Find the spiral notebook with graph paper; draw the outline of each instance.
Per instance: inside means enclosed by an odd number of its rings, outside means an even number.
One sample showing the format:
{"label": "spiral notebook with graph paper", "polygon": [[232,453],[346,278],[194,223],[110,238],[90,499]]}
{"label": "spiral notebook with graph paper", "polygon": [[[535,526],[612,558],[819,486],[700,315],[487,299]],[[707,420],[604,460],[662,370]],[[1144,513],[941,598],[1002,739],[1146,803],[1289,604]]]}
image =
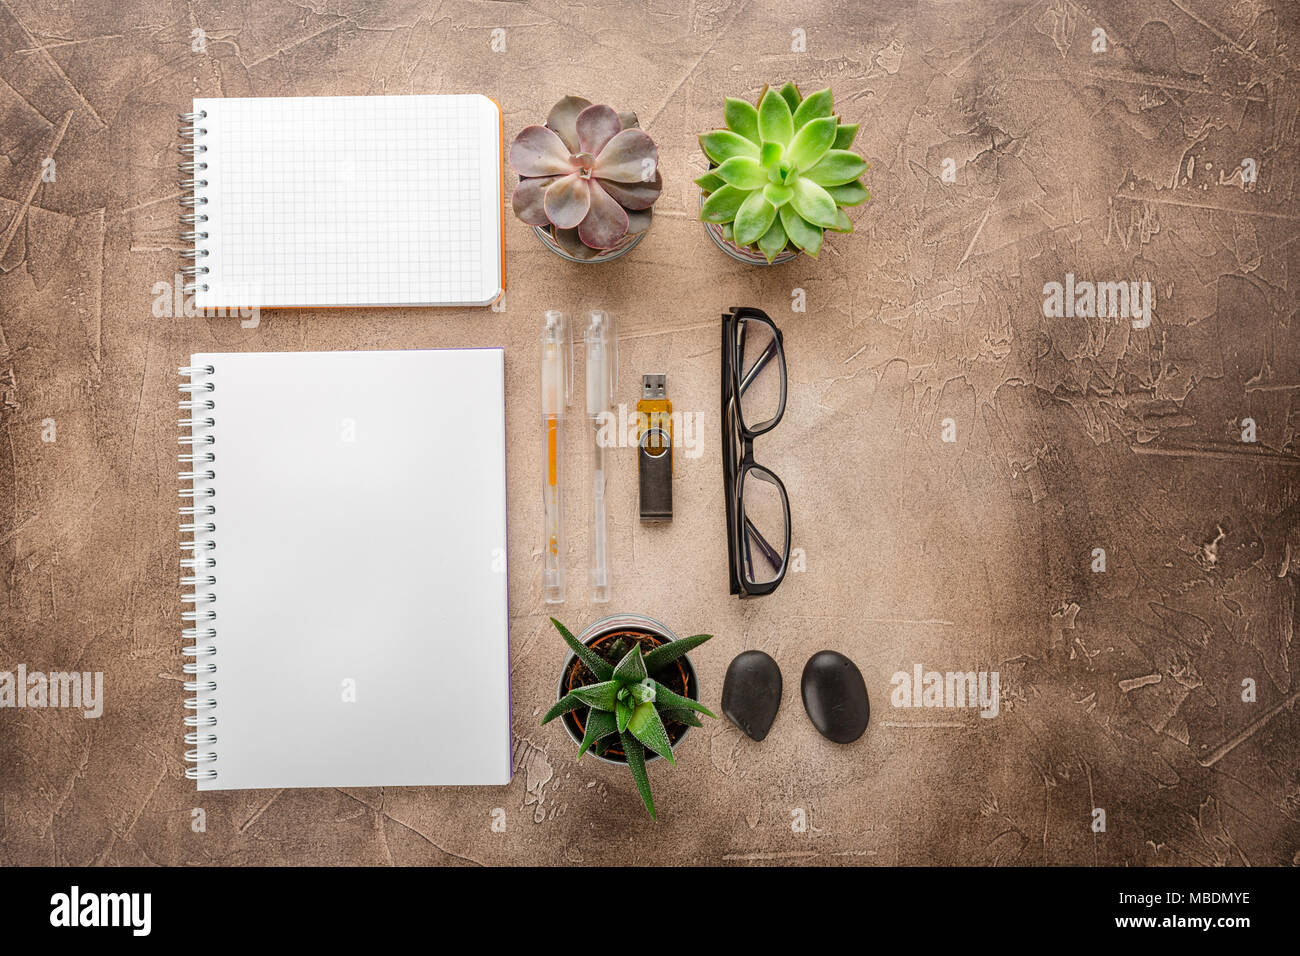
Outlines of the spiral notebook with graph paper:
{"label": "spiral notebook with graph paper", "polygon": [[202,790],[265,788],[506,784],[511,778],[507,609],[504,363],[502,349],[371,352],[196,354],[182,371],[181,504],[186,771]]}
{"label": "spiral notebook with graph paper", "polygon": [[184,273],[198,309],[427,305],[487,305],[504,290],[502,120],[498,105],[482,95],[446,95],[235,98],[199,98],[181,119]]}

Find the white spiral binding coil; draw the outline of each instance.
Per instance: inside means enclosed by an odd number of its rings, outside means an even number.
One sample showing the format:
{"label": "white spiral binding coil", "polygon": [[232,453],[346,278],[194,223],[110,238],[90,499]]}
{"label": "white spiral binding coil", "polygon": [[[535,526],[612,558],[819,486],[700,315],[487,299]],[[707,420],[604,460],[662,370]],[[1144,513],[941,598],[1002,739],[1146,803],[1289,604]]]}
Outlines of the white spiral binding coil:
{"label": "white spiral binding coil", "polygon": [[208,220],[208,216],[200,210],[209,202],[201,192],[209,183],[202,174],[209,168],[207,162],[201,158],[207,151],[207,146],[198,141],[208,131],[198,124],[207,117],[206,110],[195,113],[179,114],[180,125],[178,132],[183,141],[179,148],[184,160],[177,165],[182,177],[177,184],[182,192],[180,203],[183,208],[181,223],[188,228],[181,233],[181,241],[190,244],[191,248],[182,250],[181,255],[188,262],[179,272],[189,280],[182,285],[182,292],[186,294],[208,291],[209,284],[199,280],[210,272],[209,267],[200,264],[210,253],[200,245],[209,235],[202,227]]}
{"label": "white spiral binding coil", "polygon": [[189,468],[177,474],[183,486],[178,494],[184,503],[178,509],[181,517],[180,532],[192,537],[179,543],[183,553],[181,586],[192,590],[180,595],[184,606],[182,620],[192,625],[182,629],[182,637],[188,642],[182,652],[188,659],[183,666],[185,692],[194,695],[186,698],[184,723],[189,730],[184,737],[186,762],[195,765],[186,768],[186,777],[193,780],[215,780],[218,771],[208,765],[216,762],[217,735],[209,729],[215,727],[218,683],[211,675],[216,674],[216,618],[216,558],[210,553],[215,549],[216,505],[206,500],[215,497],[215,439],[210,430],[215,426],[215,418],[209,414],[195,415],[196,411],[211,412],[216,402],[208,396],[215,388],[207,379],[216,372],[212,365],[180,367],[179,374],[191,381],[178,386],[186,397],[177,404],[192,417],[179,419],[178,426],[190,432],[180,436],[178,461]]}

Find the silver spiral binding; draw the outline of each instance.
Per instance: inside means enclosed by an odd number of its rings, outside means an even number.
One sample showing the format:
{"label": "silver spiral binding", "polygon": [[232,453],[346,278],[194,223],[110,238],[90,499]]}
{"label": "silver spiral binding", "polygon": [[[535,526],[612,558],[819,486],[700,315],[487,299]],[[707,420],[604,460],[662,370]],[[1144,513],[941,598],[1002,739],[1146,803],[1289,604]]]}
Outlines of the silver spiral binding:
{"label": "silver spiral binding", "polygon": [[181,232],[180,240],[191,247],[182,251],[180,256],[188,262],[179,272],[186,278],[181,291],[186,294],[209,290],[209,284],[201,279],[210,273],[209,267],[199,264],[210,255],[200,244],[208,238],[208,232],[201,227],[208,222],[208,215],[202,211],[209,201],[202,191],[209,185],[205,173],[209,164],[202,158],[208,147],[199,141],[208,131],[200,124],[207,116],[206,111],[179,114],[180,125],[178,133],[182,141],[179,148],[183,160],[177,166],[182,178],[177,182],[181,192],[180,204],[182,208],[181,223],[188,228]]}
{"label": "silver spiral binding", "polygon": [[185,699],[185,745],[186,777],[193,780],[216,780],[218,771],[211,765],[217,761],[215,729],[218,683],[214,676],[217,670],[216,556],[216,505],[207,499],[215,498],[216,460],[214,428],[215,416],[209,413],[216,407],[213,398],[198,398],[216,391],[210,379],[216,369],[210,365],[180,367],[179,374],[190,381],[178,385],[183,397],[177,405],[191,416],[179,419],[178,426],[189,433],[180,435],[178,462],[189,469],[177,472],[183,486],[179,493],[180,533],[189,537],[180,541],[182,577],[182,620],[189,625],[182,629],[185,680],[182,687],[190,696]]}

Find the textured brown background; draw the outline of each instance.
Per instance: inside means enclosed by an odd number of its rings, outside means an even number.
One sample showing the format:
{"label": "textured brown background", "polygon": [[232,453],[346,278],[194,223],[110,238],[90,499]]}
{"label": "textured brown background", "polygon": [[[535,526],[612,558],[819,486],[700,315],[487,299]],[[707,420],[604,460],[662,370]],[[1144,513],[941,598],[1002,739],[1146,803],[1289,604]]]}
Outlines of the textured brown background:
{"label": "textured brown background", "polygon": [[[1300,561],[1296,451],[1300,264],[1296,86],[1300,6],[1280,0],[999,0],[995,2],[696,2],[60,3],[0,1],[0,668],[104,670],[108,705],[100,721],[54,710],[0,711],[0,860],[4,863],[704,863],[1293,864],[1300,848],[1300,771],[1291,644]],[[509,788],[197,793],[183,777],[176,514],[176,369],[195,351],[500,346],[507,348],[511,610],[517,777]],[[508,223],[509,310],[267,312],[256,330],[226,319],[153,318],[151,288],[176,270],[176,117],[195,95],[373,94],[480,91],[502,103],[508,137],[570,91],[636,111],[659,144],[667,185],[651,236],[622,262],[592,269],[559,263],[515,220]],[[662,821],[648,821],[623,770],[583,761],[558,725],[536,727],[564,653],[539,603],[535,337],[541,309],[605,306],[623,322],[624,401],[642,371],[665,371],[678,409],[705,413],[704,455],[679,461],[674,524],[646,530],[636,522],[632,457],[616,456],[615,609],[650,612],[680,632],[718,635],[695,659],[712,705],[731,656],[753,646],[775,655],[787,678],[784,703],[768,741],[754,745],[723,719],[683,743],[678,769],[653,769]],[[721,99],[790,78],[809,91],[832,83],[840,112],[860,124],[874,201],[851,212],[858,233],[830,238],[822,258],[759,271],[725,259],[696,222],[697,133],[720,123]],[[743,604],[727,596],[718,442],[718,313],[741,302],[766,308],[784,329],[792,382],[786,420],[757,450],[788,486],[807,567],[769,598]],[[848,748],[820,739],[802,712],[797,683],[805,659],[828,646],[859,662],[876,706],[866,737]],[[890,710],[889,676],[914,665],[999,670],[1004,702],[994,721],[963,711]],[[1152,280],[1158,292],[1153,326],[1042,317],[1041,287],[1069,272],[1095,279]],[[580,582],[586,559],[584,497],[575,494],[570,566]],[[575,630],[597,616],[575,585],[562,615]],[[1234,174],[1245,156],[1258,161],[1257,184]],[[1111,36],[1107,54],[1089,52],[1096,26]],[[1107,548],[1108,572],[1090,572],[1092,548]],[[1243,417],[1258,422],[1257,444],[1239,441]],[[1092,807],[1107,809],[1107,832],[1090,831]],[[955,159],[957,183],[938,181],[943,158]],[[39,182],[44,157],[57,159],[57,181]],[[940,442],[942,419],[957,421],[958,442]],[[207,810],[207,833],[191,832],[193,807]],[[1258,682],[1258,703],[1240,701],[1245,677]],[[507,52],[490,52],[492,29],[506,29]],[[207,31],[206,53],[190,50],[192,29]],[[791,311],[793,289],[806,290],[807,313]],[[794,29],[807,31],[807,52],[791,52]],[[44,419],[56,420],[57,442],[41,442]]]}

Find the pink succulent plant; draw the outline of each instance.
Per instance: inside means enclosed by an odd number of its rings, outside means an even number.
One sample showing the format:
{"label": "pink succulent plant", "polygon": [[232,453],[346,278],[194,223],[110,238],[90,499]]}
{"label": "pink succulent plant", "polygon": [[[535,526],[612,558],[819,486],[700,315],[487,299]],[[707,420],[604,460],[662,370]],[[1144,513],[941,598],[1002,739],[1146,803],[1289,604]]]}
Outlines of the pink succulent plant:
{"label": "pink succulent plant", "polygon": [[566,96],[553,107],[545,125],[531,125],[520,131],[510,148],[510,163],[521,178],[511,201],[515,214],[526,224],[551,229],[558,244],[580,258],[589,258],[622,243],[629,235],[645,231],[651,223],[652,207],[662,189],[657,147],[651,137],[638,128],[635,113],[619,113],[605,105],[594,105],[582,97]]}

